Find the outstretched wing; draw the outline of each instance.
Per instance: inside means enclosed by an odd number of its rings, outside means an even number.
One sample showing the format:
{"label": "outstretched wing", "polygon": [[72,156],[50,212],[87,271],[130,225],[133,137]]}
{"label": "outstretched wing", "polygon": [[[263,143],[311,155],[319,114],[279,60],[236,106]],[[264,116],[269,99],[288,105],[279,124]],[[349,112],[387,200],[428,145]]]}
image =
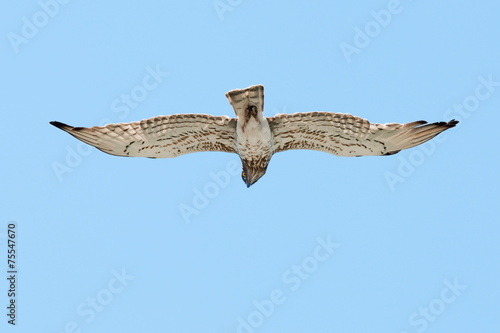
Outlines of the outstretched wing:
{"label": "outstretched wing", "polygon": [[79,127],[73,127],[53,120],[51,124],[67,132],[76,138],[108,154],[120,156],[134,156],[156,158],[170,158],[194,152],[215,151],[236,153],[235,147],[236,133],[236,120],[225,116],[215,116],[200,114],[182,114],[178,115],[160,116],[136,122],[127,123],[109,124],[103,127],[96,126],[91,128]]}
{"label": "outstretched wing", "polygon": [[267,118],[274,137],[274,151],[278,152],[293,149],[307,149],[321,151],[341,156],[388,155],[397,153],[401,150],[416,146],[429,140],[445,130],[455,126],[459,122],[454,120],[447,122],[438,122],[429,124],[425,121],[420,121],[404,124],[393,123],[387,124],[372,124],[367,120],[347,114],[322,112],[310,112],[306,113],[281,114],[271,118]]}

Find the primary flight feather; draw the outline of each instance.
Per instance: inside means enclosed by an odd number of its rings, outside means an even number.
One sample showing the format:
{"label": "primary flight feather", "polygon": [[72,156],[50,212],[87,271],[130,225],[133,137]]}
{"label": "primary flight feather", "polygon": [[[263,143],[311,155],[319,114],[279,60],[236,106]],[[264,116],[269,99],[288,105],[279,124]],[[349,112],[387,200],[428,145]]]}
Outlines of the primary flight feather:
{"label": "primary flight feather", "polygon": [[425,121],[418,121],[405,124],[373,124],[364,119],[347,114],[324,112],[313,112],[289,114],[281,114],[271,117],[263,117],[264,89],[261,84],[244,89],[233,90],[225,94],[236,113],[237,118],[199,114],[182,114],[156,117],[136,122],[111,124],[101,127],[74,127],[55,121],[49,123],[67,132],[76,138],[108,154],[120,156],[160,158],[170,158],[194,152],[216,151],[237,153],[242,161],[242,178],[248,188],[264,175],[273,153],[294,149],[307,149],[321,151],[340,156],[392,155],[402,150],[419,145],[431,139],[440,133],[456,125],[459,121],[439,122],[429,124]]}

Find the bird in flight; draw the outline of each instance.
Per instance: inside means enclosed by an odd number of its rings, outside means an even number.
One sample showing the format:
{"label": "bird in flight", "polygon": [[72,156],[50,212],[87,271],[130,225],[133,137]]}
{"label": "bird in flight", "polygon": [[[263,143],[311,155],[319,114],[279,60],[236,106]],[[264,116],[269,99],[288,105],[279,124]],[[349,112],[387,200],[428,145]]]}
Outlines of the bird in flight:
{"label": "bird in flight", "polygon": [[190,153],[212,151],[228,152],[238,154],[242,163],[241,177],[248,188],[264,175],[273,154],[291,149],[305,149],[321,151],[339,156],[366,156],[391,155],[426,142],[442,132],[455,126],[458,121],[428,123],[424,120],[403,124],[396,123],[382,124],[374,124],[364,119],[347,114],[324,112],[313,112],[289,114],[279,114],[273,117],[263,117],[264,91],[262,84],[230,91],[226,95],[236,114],[236,118],[198,114],[180,114],[156,117],[135,122],[111,124],[101,127],[74,127],[55,121],[49,123],[80,140],[106,153],[119,156],[161,158],[171,158]]}

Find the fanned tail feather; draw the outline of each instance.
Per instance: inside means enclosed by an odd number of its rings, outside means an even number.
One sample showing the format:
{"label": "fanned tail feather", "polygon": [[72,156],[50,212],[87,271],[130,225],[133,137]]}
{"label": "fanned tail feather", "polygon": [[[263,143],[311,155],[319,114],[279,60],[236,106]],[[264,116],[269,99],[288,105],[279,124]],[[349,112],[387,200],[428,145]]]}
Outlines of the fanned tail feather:
{"label": "fanned tail feather", "polygon": [[236,114],[239,119],[244,119],[247,111],[252,111],[248,109],[249,104],[257,107],[256,111],[262,114],[264,105],[264,89],[262,85],[255,85],[244,89],[238,89],[227,92],[226,95]]}

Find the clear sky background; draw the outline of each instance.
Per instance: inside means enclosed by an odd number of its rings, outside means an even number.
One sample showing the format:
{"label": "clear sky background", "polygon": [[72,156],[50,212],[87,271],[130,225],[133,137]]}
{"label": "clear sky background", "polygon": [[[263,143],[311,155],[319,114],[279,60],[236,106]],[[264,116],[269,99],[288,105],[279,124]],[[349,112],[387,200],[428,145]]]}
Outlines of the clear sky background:
{"label": "clear sky background", "polygon": [[[121,2],[79,1],[34,0],[1,4],[2,99],[1,164],[0,275],[7,275],[6,226],[14,221],[17,230],[16,329],[7,323],[8,281],[0,282],[0,332],[393,332],[500,332],[499,241],[498,111],[500,107],[500,3],[493,1],[293,1],[283,2],[226,0]],[[201,113],[235,116],[223,93],[256,84],[265,85],[265,115],[312,111],[348,112],[376,123],[460,120],[458,126],[424,145],[386,157],[342,158],[314,151],[290,151],[274,155],[266,175],[248,190],[241,179],[239,157],[224,153],[199,153],[172,159],[126,158],[111,156],[83,144],[48,123],[54,119],[77,127],[136,120],[178,113]]]}

